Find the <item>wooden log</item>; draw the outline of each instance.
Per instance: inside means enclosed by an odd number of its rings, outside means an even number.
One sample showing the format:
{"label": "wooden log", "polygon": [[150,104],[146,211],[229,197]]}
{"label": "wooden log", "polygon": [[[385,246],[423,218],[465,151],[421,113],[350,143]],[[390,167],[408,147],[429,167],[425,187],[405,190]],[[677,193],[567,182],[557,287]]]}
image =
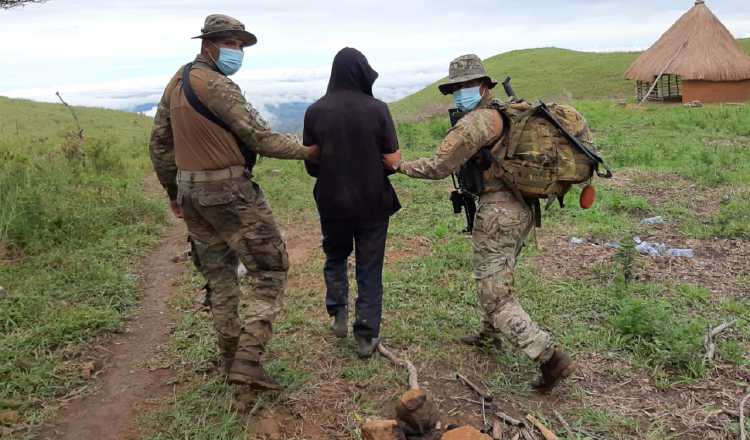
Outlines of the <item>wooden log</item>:
{"label": "wooden log", "polygon": [[409,383],[410,389],[419,389],[418,376],[417,371],[414,365],[407,359],[402,359],[396,356],[381,343],[378,343],[377,349],[382,355],[388,359],[397,366],[406,368],[409,374]]}
{"label": "wooden log", "polygon": [[542,434],[546,440],[559,440],[555,433],[548,428],[544,425],[537,419],[531,415],[526,415],[526,419],[534,425]]}

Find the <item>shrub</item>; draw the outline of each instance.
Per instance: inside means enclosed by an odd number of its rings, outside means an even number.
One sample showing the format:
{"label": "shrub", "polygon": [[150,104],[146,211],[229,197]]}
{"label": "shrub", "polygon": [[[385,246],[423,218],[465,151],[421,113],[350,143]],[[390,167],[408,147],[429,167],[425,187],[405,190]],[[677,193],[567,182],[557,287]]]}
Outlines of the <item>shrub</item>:
{"label": "shrub", "polygon": [[693,377],[701,377],[705,371],[702,363],[703,351],[703,339],[707,323],[701,318],[681,318],[675,314],[668,302],[661,300],[627,298],[622,302],[619,312],[612,318],[611,323],[615,330],[624,337],[626,344],[625,348],[635,353],[643,355],[651,364],[676,369]]}

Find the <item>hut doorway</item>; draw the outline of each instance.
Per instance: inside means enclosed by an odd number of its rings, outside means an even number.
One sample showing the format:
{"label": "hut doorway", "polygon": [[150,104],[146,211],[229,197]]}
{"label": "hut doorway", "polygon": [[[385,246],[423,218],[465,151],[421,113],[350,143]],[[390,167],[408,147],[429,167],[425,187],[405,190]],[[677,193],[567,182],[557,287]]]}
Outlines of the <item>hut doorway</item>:
{"label": "hut doorway", "polygon": [[641,81],[636,81],[636,95],[639,102],[643,100],[647,93],[651,90],[647,100],[661,102],[682,102],[682,80],[679,75],[665,74],[655,80],[657,83],[652,91],[653,82]]}

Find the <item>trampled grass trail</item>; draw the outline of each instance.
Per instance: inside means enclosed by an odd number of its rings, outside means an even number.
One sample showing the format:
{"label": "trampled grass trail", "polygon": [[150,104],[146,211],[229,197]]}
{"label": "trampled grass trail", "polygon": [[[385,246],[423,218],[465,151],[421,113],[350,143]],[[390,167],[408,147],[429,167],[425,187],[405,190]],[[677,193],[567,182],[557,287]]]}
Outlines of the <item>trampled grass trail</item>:
{"label": "trampled grass trail", "polygon": [[154,362],[163,346],[168,343],[174,315],[168,305],[170,297],[175,293],[175,286],[186,271],[186,266],[172,260],[185,249],[186,230],[182,221],[172,220],[153,249],[142,261],[140,268],[142,280],[139,297],[140,305],[135,315],[127,321],[125,334],[106,341],[100,361],[103,368],[97,375],[93,393],[65,402],[52,420],[45,424],[38,436],[42,439],[69,440],[90,439],[113,440],[134,440],[141,437],[138,418],[157,402],[174,393],[173,370]]}

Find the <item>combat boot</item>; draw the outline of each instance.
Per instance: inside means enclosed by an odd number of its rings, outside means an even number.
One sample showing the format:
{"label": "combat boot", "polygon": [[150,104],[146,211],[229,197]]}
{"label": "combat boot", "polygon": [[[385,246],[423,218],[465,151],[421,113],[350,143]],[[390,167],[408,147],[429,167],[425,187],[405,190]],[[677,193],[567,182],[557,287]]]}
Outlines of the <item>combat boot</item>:
{"label": "combat boot", "polygon": [[380,341],[380,338],[368,338],[361,336],[355,334],[354,338],[357,345],[356,351],[358,356],[363,359],[371,357],[374,352],[375,352]]}
{"label": "combat boot", "polygon": [[235,359],[232,363],[228,377],[228,381],[230,384],[246,386],[253,390],[260,391],[275,391],[282,390],[284,387],[270,376],[259,362],[250,361],[241,359]]}
{"label": "combat boot", "polygon": [[541,393],[548,393],[564,379],[570,376],[577,367],[574,361],[566,354],[556,347],[551,357],[545,362],[540,365],[540,376],[538,380],[532,384],[532,388]]}
{"label": "combat boot", "polygon": [[489,349],[493,348],[497,350],[502,350],[502,341],[498,338],[491,334],[481,331],[480,332],[471,334],[459,338],[459,341],[465,344],[483,349]]}
{"label": "combat boot", "polygon": [[346,338],[348,334],[348,310],[345,308],[337,310],[333,318],[331,329],[334,335],[339,338]]}

